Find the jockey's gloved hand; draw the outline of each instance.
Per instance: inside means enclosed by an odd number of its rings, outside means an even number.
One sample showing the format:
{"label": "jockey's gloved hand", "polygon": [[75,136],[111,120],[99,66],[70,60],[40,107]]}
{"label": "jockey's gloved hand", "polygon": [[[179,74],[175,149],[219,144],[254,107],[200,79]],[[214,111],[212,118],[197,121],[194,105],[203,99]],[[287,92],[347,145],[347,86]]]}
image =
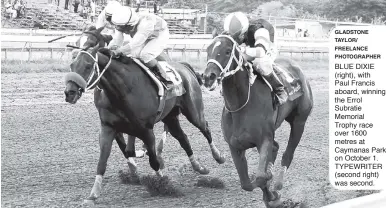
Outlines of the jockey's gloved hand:
{"label": "jockey's gloved hand", "polygon": [[122,55],[122,53],[117,50],[111,50],[111,52],[110,52],[113,58],[116,58]]}
{"label": "jockey's gloved hand", "polygon": [[245,53],[246,49],[246,47],[244,46],[239,46],[240,51],[243,53]]}
{"label": "jockey's gloved hand", "polygon": [[243,46],[240,46],[240,51],[244,61],[244,65],[247,65],[248,61],[252,61],[253,59],[253,57],[247,55],[246,52],[247,47]]}
{"label": "jockey's gloved hand", "polygon": [[112,50],[116,50],[120,47],[117,45],[111,45],[113,46],[109,46],[108,49]]}

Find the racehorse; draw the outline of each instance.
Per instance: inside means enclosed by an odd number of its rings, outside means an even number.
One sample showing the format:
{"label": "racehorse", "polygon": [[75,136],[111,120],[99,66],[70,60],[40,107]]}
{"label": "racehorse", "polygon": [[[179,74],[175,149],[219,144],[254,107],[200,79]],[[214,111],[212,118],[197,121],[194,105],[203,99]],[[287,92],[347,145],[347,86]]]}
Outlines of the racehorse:
{"label": "racehorse", "polygon": [[[95,47],[99,43],[101,47],[107,46],[112,39],[112,35],[100,34],[104,27],[100,27],[98,31],[95,26],[91,25],[92,26],[87,26],[83,29],[82,34],[76,42],[76,46],[69,46],[75,48],[72,52],[72,59],[75,59],[81,48],[86,48]],[[137,167],[133,157],[129,157],[128,152],[132,151],[136,153],[136,157],[141,157],[145,156],[145,151],[141,150],[135,151],[135,137],[128,134],[128,142],[126,146],[122,132],[118,132],[115,139],[123,154],[127,161],[129,168],[131,174],[135,175],[137,172]],[[169,133],[168,129],[166,125],[164,125],[164,131],[160,140],[157,147],[157,154],[159,157],[162,168],[163,166],[163,161],[161,155],[163,151],[163,147],[166,141],[167,135]],[[102,90],[98,86],[94,90],[94,106],[100,99]],[[162,53],[158,59],[170,61],[166,54]],[[52,42],[62,38],[67,37],[67,35],[48,41]],[[95,74],[91,80],[91,84],[96,80],[97,76]],[[200,81],[200,86],[202,83]]]}
{"label": "racehorse", "polygon": [[[303,92],[293,99],[278,107],[274,94],[263,78],[259,75],[253,75],[253,66],[243,59],[239,46],[232,37],[226,34],[222,34],[219,36],[215,37],[212,43],[207,48],[207,66],[203,74],[205,87],[214,90],[221,82],[222,88],[222,92],[225,102],[222,114],[222,129],[225,140],[228,144],[235,165],[238,173],[242,189],[248,191],[252,191],[259,186],[263,192],[263,199],[266,207],[277,207],[282,204],[278,190],[282,189],[285,174],[293,159],[295,150],[299,143],[303,133],[306,121],[310,114],[313,107],[313,97],[310,85],[300,67],[294,62],[285,58],[277,58],[274,65],[281,68],[294,76]],[[274,139],[275,131],[280,127],[285,119],[290,124],[291,130],[287,147],[282,157],[281,165],[282,167],[274,185],[274,190],[270,189],[273,176],[272,172],[272,168],[277,156],[279,145]],[[248,167],[245,152],[247,149],[256,147],[259,153],[259,163],[255,180],[251,181],[248,174]]]}
{"label": "racehorse", "polygon": [[[146,146],[150,165],[157,175],[162,176],[160,165],[160,160],[157,156],[155,146],[154,125],[161,120],[168,128],[171,135],[177,139],[188,156],[194,170],[202,174],[209,173],[208,169],[198,162],[194,156],[188,138],[181,128],[178,116],[181,112],[189,122],[199,129],[206,138],[210,146],[214,158],[220,165],[226,161],[213,142],[210,129],[204,115],[204,105],[202,99],[202,94],[199,82],[200,77],[196,75],[192,67],[185,63],[168,62],[180,74],[185,92],[180,96],[173,97],[165,101],[163,111],[158,111],[160,102],[154,82],[139,64],[129,57],[125,57],[125,64],[112,58],[108,49],[101,47],[100,31],[103,29],[99,29],[92,34],[98,39],[95,47],[87,47],[79,52],[77,56],[70,65],[71,71],[65,77],[65,96],[67,102],[75,104],[85,90],[96,85],[101,88],[100,95],[94,95],[95,105],[98,110],[101,123],[101,131],[99,139],[100,149],[100,154],[95,182],[88,200],[93,202],[100,196],[102,179],[106,169],[107,162],[116,133],[121,132],[134,136],[142,140]],[[128,156],[135,157],[135,151],[129,147]]]}

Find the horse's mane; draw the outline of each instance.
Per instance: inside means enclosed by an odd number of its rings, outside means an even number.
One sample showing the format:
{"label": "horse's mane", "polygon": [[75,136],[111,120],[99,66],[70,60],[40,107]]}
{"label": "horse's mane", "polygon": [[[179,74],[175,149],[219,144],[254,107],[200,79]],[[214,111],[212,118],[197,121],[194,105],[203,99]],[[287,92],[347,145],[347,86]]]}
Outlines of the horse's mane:
{"label": "horse's mane", "polygon": [[[128,57],[123,55],[117,58],[114,58],[112,59],[122,63],[123,64],[127,65],[132,64],[134,64],[135,63],[133,59],[130,57]],[[109,49],[105,48],[101,48],[97,51],[104,55],[108,57],[112,56],[111,55],[111,51]]]}

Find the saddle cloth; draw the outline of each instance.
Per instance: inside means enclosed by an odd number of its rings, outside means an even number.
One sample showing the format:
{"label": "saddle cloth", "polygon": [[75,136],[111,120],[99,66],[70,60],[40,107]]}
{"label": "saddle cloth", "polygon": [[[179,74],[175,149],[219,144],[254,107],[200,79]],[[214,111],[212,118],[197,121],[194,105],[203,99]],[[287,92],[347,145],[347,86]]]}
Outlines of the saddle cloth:
{"label": "saddle cloth", "polygon": [[[279,66],[274,63],[273,65],[273,69],[276,74],[283,84],[284,88],[288,95],[288,100],[291,101],[295,100],[303,94],[303,90],[300,83],[300,80],[297,78],[287,70]],[[255,80],[257,75],[254,74],[253,65],[250,63],[248,63],[249,72],[250,84],[253,84],[254,80]],[[272,87],[268,81],[262,76],[261,76],[266,83],[271,89],[271,91],[273,91]]]}
{"label": "saddle cloth", "polygon": [[[156,76],[149,76],[156,84],[161,83],[165,91],[164,95],[165,97],[164,99],[166,100],[170,99],[174,97],[180,96],[186,93],[186,91],[183,85],[182,79],[180,75],[175,69],[175,68],[171,66],[168,62],[164,61],[158,61],[162,68],[166,73],[169,79],[173,84],[172,86],[168,85],[168,88],[163,82],[156,78]],[[144,70],[149,74],[149,72],[155,75],[151,70],[142,63],[139,59],[133,58],[134,61]]]}
{"label": "saddle cloth", "polygon": [[273,69],[274,71],[282,82],[286,91],[287,92],[289,97],[288,99],[291,101],[292,101],[301,96],[303,93],[300,81],[301,80],[297,78],[287,70],[286,70],[278,65],[274,64],[273,65]]}

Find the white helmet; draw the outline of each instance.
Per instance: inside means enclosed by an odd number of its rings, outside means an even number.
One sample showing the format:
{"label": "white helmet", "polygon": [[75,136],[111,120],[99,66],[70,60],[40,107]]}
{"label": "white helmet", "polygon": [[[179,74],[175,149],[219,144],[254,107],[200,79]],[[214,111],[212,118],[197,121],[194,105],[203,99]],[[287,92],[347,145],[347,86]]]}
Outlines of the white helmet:
{"label": "white helmet", "polygon": [[105,15],[108,16],[112,16],[113,14],[117,9],[117,8],[121,7],[121,5],[118,1],[112,0],[114,1],[109,1],[106,6],[105,9]]}
{"label": "white helmet", "polygon": [[131,8],[126,6],[123,6],[121,7],[115,11],[112,17],[112,23],[115,25],[120,26],[127,25],[132,26],[136,25],[139,21],[139,17],[137,13]]}
{"label": "white helmet", "polygon": [[229,33],[232,36],[240,32],[243,34],[248,31],[249,26],[249,22],[248,18],[244,13],[240,12],[235,12],[230,14],[225,18],[224,23],[224,31]]}

